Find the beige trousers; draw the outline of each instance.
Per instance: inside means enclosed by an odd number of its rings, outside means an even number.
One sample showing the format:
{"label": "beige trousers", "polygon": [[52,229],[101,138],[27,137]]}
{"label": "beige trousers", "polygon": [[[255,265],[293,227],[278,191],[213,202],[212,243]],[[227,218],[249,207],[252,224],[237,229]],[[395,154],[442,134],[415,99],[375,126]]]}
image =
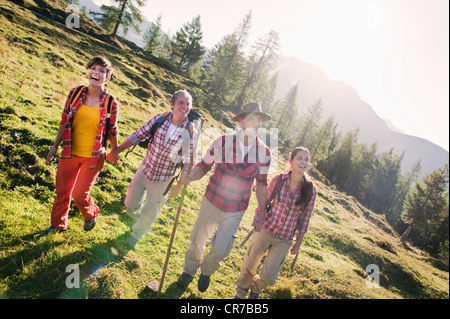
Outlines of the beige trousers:
{"label": "beige trousers", "polygon": [[[225,259],[229,254],[233,246],[236,236],[235,236],[245,211],[241,212],[224,212],[215,207],[208,199],[203,198],[200,209],[199,214],[191,232],[191,241],[188,249],[185,255],[185,260],[184,271],[194,277],[200,266],[202,275],[211,276],[220,266],[221,261]],[[206,243],[217,226],[217,230],[211,240],[211,248],[207,255],[202,259]]]}
{"label": "beige trousers", "polygon": [[128,191],[126,196],[125,203],[127,214],[136,221],[132,228],[132,235],[135,239],[139,240],[148,233],[159,214],[163,206],[167,200],[167,196],[162,196],[167,187],[171,179],[161,182],[153,182],[147,179],[143,171],[143,167],[141,164],[128,187]]}
{"label": "beige trousers", "polygon": [[[249,288],[253,293],[260,294],[266,287],[275,282],[288,254],[293,242],[292,240],[276,238],[264,229],[263,228],[260,232],[255,232],[249,245],[236,285],[236,296],[242,299],[246,298]],[[254,276],[259,265],[266,252],[268,252],[267,256],[260,270],[260,276]]]}

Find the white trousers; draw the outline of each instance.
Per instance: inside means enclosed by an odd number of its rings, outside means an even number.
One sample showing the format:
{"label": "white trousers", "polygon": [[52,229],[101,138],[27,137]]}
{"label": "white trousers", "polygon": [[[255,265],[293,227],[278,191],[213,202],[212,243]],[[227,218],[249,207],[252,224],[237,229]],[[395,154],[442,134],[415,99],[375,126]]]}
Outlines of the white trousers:
{"label": "white trousers", "polygon": [[[236,236],[237,231],[245,211],[239,212],[224,212],[215,207],[208,199],[203,198],[200,209],[199,214],[191,232],[191,241],[188,249],[185,255],[185,260],[184,271],[194,277],[200,265],[202,274],[208,276],[212,275],[220,266],[221,261],[225,259],[229,254],[233,246]],[[206,244],[217,225],[217,229],[211,241],[211,247],[206,256],[202,259]]]}
{"label": "white trousers", "polygon": [[129,185],[125,203],[127,214],[136,221],[132,228],[132,235],[135,239],[139,240],[148,233],[159,214],[163,206],[167,200],[167,195],[163,197],[163,194],[169,184],[170,180],[159,182],[153,182],[147,179],[143,171],[143,167],[141,164]]}

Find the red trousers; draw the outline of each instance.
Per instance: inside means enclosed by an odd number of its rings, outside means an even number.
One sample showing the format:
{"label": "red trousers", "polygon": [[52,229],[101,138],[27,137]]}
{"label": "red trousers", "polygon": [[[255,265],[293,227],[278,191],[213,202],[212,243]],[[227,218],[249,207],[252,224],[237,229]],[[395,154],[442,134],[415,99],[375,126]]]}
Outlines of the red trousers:
{"label": "red trousers", "polygon": [[57,171],[55,188],[57,194],[52,208],[51,219],[51,225],[60,229],[66,229],[68,224],[68,216],[70,205],[72,195],[75,204],[80,211],[85,220],[92,220],[98,215],[99,209],[93,200],[90,194],[93,185],[104,163],[104,158],[99,159],[96,168],[90,169],[90,158],[86,158],[72,155],[70,159],[60,159]]}

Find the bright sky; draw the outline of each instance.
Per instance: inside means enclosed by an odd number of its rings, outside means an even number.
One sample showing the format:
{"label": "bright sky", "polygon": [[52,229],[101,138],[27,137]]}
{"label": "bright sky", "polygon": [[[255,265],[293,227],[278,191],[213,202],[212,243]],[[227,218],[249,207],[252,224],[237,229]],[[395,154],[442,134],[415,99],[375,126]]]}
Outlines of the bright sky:
{"label": "bright sky", "polygon": [[[158,15],[162,14],[162,29],[172,35],[195,16],[200,15],[203,33],[203,45],[210,48],[228,34],[232,33],[250,9],[253,13],[250,43],[272,30],[279,31],[283,56],[292,56],[315,65],[327,74],[330,79],[343,81],[355,88],[361,98],[369,104],[381,118],[387,118],[404,133],[425,138],[449,151],[449,0],[228,0],[224,1],[202,0],[179,1],[175,0],[148,0],[143,10],[146,20],[155,21]],[[97,4],[106,0],[94,0]]]}

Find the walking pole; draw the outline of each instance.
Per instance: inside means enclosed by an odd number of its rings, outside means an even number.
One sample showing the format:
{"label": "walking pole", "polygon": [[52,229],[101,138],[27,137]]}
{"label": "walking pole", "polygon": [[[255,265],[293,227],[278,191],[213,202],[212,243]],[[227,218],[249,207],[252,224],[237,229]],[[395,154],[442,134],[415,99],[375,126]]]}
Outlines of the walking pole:
{"label": "walking pole", "polygon": [[[184,199],[186,192],[187,185],[184,185],[181,190],[181,194],[177,211],[169,244],[168,249],[166,256],[162,274],[158,287],[157,296],[158,297],[160,296],[164,280],[172,247],[179,218],[183,204]],[[194,141],[194,148],[191,154],[190,162],[188,166],[187,173],[189,174],[193,166],[194,154],[196,151],[196,145],[198,141],[201,130],[203,120],[201,120],[199,126],[198,135],[197,133],[196,141]],[[147,285],[151,290],[155,290],[156,282],[152,282]]]}
{"label": "walking pole", "polygon": [[[292,272],[295,266],[295,264],[299,255],[300,249],[299,250],[294,258],[294,259],[291,264],[291,272]],[[297,226],[300,222],[300,215],[297,219]],[[300,231],[299,230],[297,236],[301,235],[300,234]],[[298,240],[298,237],[297,238]]]}
{"label": "walking pole", "polygon": [[292,263],[291,264],[291,272],[292,272],[295,266],[295,264],[297,260],[299,253],[298,251]]}
{"label": "walking pole", "polygon": [[[168,249],[162,274],[159,284],[158,291],[156,296],[158,297],[160,296],[164,280],[167,269],[169,259],[175,235],[176,229],[181,211],[183,205],[184,197],[186,193],[186,184],[182,189],[179,203],[171,236],[169,243]],[[190,172],[191,167],[188,167],[188,175]],[[190,162],[189,166],[192,166]]]}
{"label": "walking pole", "polygon": [[254,231],[254,227],[248,234],[244,240],[240,245],[239,247],[242,248],[244,245],[249,239],[252,235]]}

